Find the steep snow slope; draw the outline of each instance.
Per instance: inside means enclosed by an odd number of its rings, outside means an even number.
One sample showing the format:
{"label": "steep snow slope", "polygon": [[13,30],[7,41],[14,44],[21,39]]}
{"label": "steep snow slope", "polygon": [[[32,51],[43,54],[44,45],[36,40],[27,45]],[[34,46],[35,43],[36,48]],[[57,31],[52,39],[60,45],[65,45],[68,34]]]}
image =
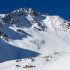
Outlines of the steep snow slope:
{"label": "steep snow slope", "polygon": [[[0,15],[0,62],[2,62],[4,63],[0,63],[0,69],[3,70],[22,70],[28,68],[28,69],[31,68],[30,70],[43,70],[42,67],[44,67],[44,70],[52,70],[48,68],[50,67],[50,64],[52,69],[53,69],[52,67],[52,63],[55,67],[54,61],[56,63],[58,62],[54,60],[58,60],[60,59],[67,54],[69,54],[70,52],[70,22],[58,16],[51,16],[47,14],[41,14],[31,8],[22,8],[17,10],[16,10],[8,14]],[[9,61],[10,60],[14,60],[13,61]],[[5,62],[3,61],[7,61],[9,62]],[[20,59],[18,60],[15,59]],[[28,65],[30,66],[27,66]]]}

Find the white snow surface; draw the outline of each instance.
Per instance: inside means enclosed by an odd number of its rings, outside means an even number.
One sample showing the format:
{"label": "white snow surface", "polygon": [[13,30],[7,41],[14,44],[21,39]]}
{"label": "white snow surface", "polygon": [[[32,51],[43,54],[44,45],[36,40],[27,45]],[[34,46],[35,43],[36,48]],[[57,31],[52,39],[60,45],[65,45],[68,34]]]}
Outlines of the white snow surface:
{"label": "white snow surface", "polygon": [[[40,12],[37,16],[36,14],[37,14],[36,10],[34,13],[34,10],[30,8],[28,9],[29,8],[24,9],[22,8],[12,12],[13,13],[8,15],[10,15],[9,19],[5,14],[0,14],[0,32],[1,30],[0,35],[0,70],[70,70],[70,66],[69,68],[70,62],[70,28],[69,26],[70,22],[58,16],[53,16],[40,14]],[[26,65],[32,66],[34,67],[25,68]],[[5,34],[9,37],[7,39],[6,36],[3,35]],[[5,17],[7,18],[4,18]]]}

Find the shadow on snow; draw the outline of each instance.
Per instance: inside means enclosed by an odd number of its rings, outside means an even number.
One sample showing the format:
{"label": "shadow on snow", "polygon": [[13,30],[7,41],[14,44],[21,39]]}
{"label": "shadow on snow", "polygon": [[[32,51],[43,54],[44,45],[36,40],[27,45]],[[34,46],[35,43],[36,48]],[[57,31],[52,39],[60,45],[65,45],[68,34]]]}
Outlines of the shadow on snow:
{"label": "shadow on snow", "polygon": [[39,53],[35,52],[25,49],[19,48],[17,47],[4,42],[2,42],[4,41],[0,39],[0,63],[6,61],[18,59],[26,58],[35,57],[39,55]]}

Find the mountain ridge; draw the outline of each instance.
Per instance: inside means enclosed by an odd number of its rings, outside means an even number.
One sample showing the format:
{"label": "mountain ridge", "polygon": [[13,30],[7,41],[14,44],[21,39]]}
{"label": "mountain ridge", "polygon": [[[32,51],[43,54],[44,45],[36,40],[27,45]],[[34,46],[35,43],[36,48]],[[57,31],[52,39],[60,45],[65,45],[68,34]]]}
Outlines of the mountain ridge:
{"label": "mountain ridge", "polygon": [[[0,53],[0,63],[1,61],[0,65],[3,64],[4,64],[5,68],[6,67],[8,68],[6,69],[2,66],[2,67],[0,66],[0,69],[3,70],[9,70],[9,69],[16,70],[17,67],[18,70],[22,70],[28,67],[28,69],[27,70],[30,68],[32,68],[32,70],[43,70],[42,66],[44,66],[44,70],[47,70],[45,69],[49,70],[49,68],[47,69],[46,65],[47,66],[50,67],[51,63],[53,63],[57,60],[61,59],[64,56],[70,53],[70,22],[66,20],[65,20],[59,16],[53,15],[43,14],[39,13],[31,8],[22,8],[18,9],[10,13],[6,14],[0,15],[0,50],[1,48]],[[9,67],[7,66],[9,65]],[[8,65],[7,64],[8,62]]]}

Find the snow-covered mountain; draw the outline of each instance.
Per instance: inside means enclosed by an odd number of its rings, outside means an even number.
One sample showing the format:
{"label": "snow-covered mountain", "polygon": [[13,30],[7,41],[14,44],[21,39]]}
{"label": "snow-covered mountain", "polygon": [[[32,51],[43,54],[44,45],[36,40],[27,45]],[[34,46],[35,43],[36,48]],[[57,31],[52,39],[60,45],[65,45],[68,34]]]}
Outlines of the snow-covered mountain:
{"label": "snow-covered mountain", "polygon": [[[66,20],[65,20],[62,18],[61,17],[52,15],[44,14],[39,13],[31,8],[21,8],[19,9],[18,9],[10,13],[6,14],[0,14],[0,70],[27,70],[25,69],[30,70],[70,70],[69,66],[67,67],[64,63],[68,63],[66,64],[68,65],[69,65],[70,59],[69,61],[70,55],[69,57],[70,53],[70,22]],[[62,67],[63,64],[64,64],[64,66]],[[68,60],[67,61],[67,62],[64,61]],[[60,63],[61,61],[62,63],[62,64]]]}

